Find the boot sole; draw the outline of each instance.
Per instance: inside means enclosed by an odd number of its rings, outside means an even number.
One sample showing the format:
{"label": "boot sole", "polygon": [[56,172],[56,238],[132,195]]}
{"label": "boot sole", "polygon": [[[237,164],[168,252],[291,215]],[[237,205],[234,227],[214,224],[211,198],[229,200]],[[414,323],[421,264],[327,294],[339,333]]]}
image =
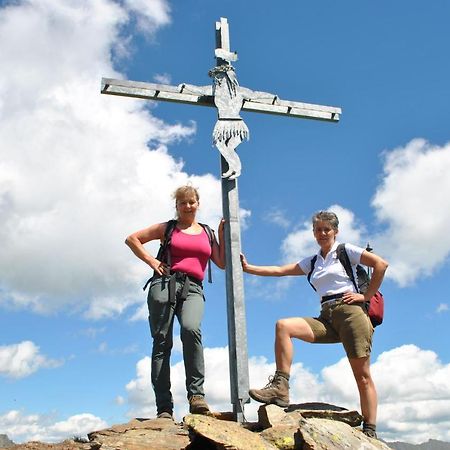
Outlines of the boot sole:
{"label": "boot sole", "polygon": [[284,401],[278,398],[268,399],[270,400],[264,399],[263,399],[257,395],[251,392],[249,392],[250,397],[254,400],[267,405],[274,404],[280,407],[285,408],[289,406],[289,401]]}

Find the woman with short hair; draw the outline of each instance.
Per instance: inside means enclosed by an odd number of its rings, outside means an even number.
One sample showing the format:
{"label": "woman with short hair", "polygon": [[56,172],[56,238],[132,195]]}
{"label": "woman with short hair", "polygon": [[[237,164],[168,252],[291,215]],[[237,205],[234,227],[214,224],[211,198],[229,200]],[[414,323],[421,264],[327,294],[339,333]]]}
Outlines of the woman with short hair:
{"label": "woman with short hair", "polygon": [[311,343],[333,343],[342,342],[355,378],[359,392],[361,409],[364,418],[363,431],[369,437],[376,437],[377,392],[370,371],[370,356],[372,345],[373,327],[369,318],[366,306],[381,285],[388,263],[380,257],[364,249],[351,244],[344,244],[353,269],[360,263],[372,268],[372,276],[367,290],[364,294],[357,292],[353,282],[347,274],[337,255],[337,241],[339,220],[332,211],[319,211],[312,218],[314,236],[320,248],[311,273],[313,255],[294,263],[278,266],[260,266],[249,264],[244,255],[240,256],[244,272],[255,275],[270,276],[309,275],[311,283],[321,298],[321,311],[319,317],[295,317],[278,320],[276,324],[275,347],[276,371],[269,384],[262,389],[252,389],[248,392],[254,400],[267,404],[274,404],[286,408],[289,404],[289,377],[293,356],[293,348],[292,337]]}

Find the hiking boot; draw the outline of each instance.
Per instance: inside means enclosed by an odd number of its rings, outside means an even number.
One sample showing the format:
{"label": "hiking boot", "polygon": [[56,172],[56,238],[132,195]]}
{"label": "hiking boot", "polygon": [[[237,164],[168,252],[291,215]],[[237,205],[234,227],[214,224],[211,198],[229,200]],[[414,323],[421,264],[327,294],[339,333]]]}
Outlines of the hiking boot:
{"label": "hiking boot", "polygon": [[158,412],[157,417],[159,419],[167,419],[174,420],[172,413],[168,411],[163,411],[159,413]]}
{"label": "hiking boot", "polygon": [[205,415],[209,413],[210,411],[208,406],[204,399],[204,396],[200,395],[193,395],[189,400],[189,410],[191,414],[201,414]]}
{"label": "hiking boot", "polygon": [[288,379],[289,375],[281,373],[277,371],[274,376],[269,377],[269,382],[263,389],[250,389],[249,394],[252,399],[265,404],[274,404],[281,407],[285,407],[289,406],[289,381]]}
{"label": "hiking boot", "polygon": [[362,431],[364,435],[371,438],[378,439],[376,431],[376,425],[370,424],[364,422],[363,425],[363,429]]}

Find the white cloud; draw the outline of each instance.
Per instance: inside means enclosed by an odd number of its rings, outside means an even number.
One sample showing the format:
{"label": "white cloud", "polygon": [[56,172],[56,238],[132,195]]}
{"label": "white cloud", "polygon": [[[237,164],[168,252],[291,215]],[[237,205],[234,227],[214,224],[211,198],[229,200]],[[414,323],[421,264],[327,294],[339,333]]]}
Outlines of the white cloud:
{"label": "white cloud", "polygon": [[[404,345],[381,354],[372,366],[372,374],[377,388],[379,404],[378,411],[378,427],[381,437],[386,440],[398,440],[414,443],[424,442],[431,438],[448,441],[450,437],[449,427],[450,421],[450,364],[443,364],[434,352],[421,349],[414,345]],[[324,398],[331,399],[342,406],[359,409],[356,385],[347,359],[345,357],[337,363],[322,370]]]}
{"label": "white cloud", "polygon": [[[450,439],[450,376],[450,364],[443,364],[434,352],[421,349],[413,345],[406,345],[382,353],[372,365],[372,372],[377,388],[379,399],[378,429],[382,438],[389,440],[399,440],[416,443],[425,441],[430,438],[445,440]],[[308,369],[301,363],[294,363],[291,370],[290,389],[290,403],[317,402],[330,403],[350,409],[359,410],[359,400],[356,384],[347,359],[343,358],[333,364],[325,367],[317,374]],[[229,387],[228,348],[205,348],[206,373],[205,384],[206,398],[214,411],[231,411]],[[153,392],[150,383],[150,357],[138,361],[136,378],[127,384],[129,415],[133,417],[152,417],[155,413]],[[176,417],[181,419],[187,412],[187,403],[184,382],[184,372],[183,363],[179,362],[171,367],[172,392],[174,396]],[[250,357],[249,362],[250,387],[260,388],[267,384],[268,378],[275,370],[275,364],[264,357]],[[258,403],[252,401],[245,409],[247,420],[257,420]]]}
{"label": "white cloud", "polygon": [[99,418],[89,413],[85,413],[74,415],[63,421],[55,421],[55,417],[51,415],[40,415],[36,414],[30,415],[25,415],[22,411],[12,410],[0,416],[0,429],[7,434],[10,439],[17,443],[28,441],[57,442],[76,437],[86,437],[87,433],[105,428],[108,426],[106,422]]}
{"label": "white cloud", "polygon": [[287,228],[291,226],[291,222],[286,216],[286,215],[285,211],[282,211],[278,209],[272,209],[266,214],[265,219],[266,221],[274,224],[279,226],[283,228]]}
{"label": "white cloud", "polygon": [[158,83],[165,84],[170,84],[171,82],[171,78],[170,74],[164,73],[162,74],[157,74],[154,76],[154,80]]}
{"label": "white cloud", "polygon": [[151,36],[156,30],[162,26],[167,25],[171,22],[170,13],[170,8],[169,3],[165,0],[124,0],[124,7],[136,16],[138,28]]}
{"label": "white cloud", "polygon": [[42,368],[54,368],[61,365],[62,361],[51,359],[40,353],[40,348],[30,341],[24,341],[18,344],[15,344],[0,346],[0,375],[15,379],[27,377]]}
{"label": "white cloud", "polygon": [[169,125],[151,115],[144,101],[100,95],[100,80],[102,76],[119,78],[125,76],[115,70],[110,54],[124,42],[121,33],[133,12],[146,33],[153,33],[161,26],[170,23],[170,11],[167,2],[130,0],[120,3],[107,0],[59,1],[33,1],[17,2],[0,10],[0,58],[2,65],[0,77],[0,217],[2,224],[0,235],[1,304],[45,313],[66,308],[94,319],[116,316],[141,305],[140,289],[150,270],[130,252],[123,242],[130,232],[173,217],[172,191],[189,180],[202,192],[202,221],[217,224],[220,217],[220,181],[211,175],[191,176],[183,171],[183,164],[168,154],[167,146],[195,134],[195,123]]}
{"label": "white cloud", "polygon": [[443,264],[450,252],[450,236],[448,232],[448,224],[450,220],[450,209],[444,204],[450,193],[450,142],[442,147],[434,146],[422,139],[414,139],[404,146],[385,153],[384,178],[375,195],[372,204],[376,209],[378,219],[387,224],[387,229],[379,236],[377,245],[390,262],[388,276],[393,278],[402,286],[408,285],[420,276],[429,275]]}
{"label": "white cloud", "polygon": [[449,310],[449,308],[448,304],[442,303],[437,307],[436,312],[439,313],[445,312]]}

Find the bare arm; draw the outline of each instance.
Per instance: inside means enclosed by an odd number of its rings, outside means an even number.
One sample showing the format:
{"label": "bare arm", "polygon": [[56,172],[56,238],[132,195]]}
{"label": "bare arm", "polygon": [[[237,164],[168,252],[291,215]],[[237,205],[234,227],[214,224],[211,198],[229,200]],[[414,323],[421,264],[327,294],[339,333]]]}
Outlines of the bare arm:
{"label": "bare arm", "polygon": [[293,263],[281,266],[260,266],[249,264],[243,254],[241,254],[241,264],[244,272],[255,275],[264,276],[274,276],[278,277],[285,276],[301,275],[305,275],[305,274],[297,263]]}
{"label": "bare arm", "polygon": [[211,258],[214,263],[221,269],[225,269],[225,255],[224,230],[224,219],[222,219],[218,227],[218,235],[219,243],[214,239],[212,250]]}
{"label": "bare arm", "polygon": [[153,240],[159,239],[161,242],[164,238],[164,234],[167,224],[168,223],[162,223],[158,224],[155,224],[131,234],[126,238],[125,242],[130,248],[136,256],[147,264],[160,275],[163,275],[168,269],[166,265],[154,257],[145,249],[144,244]]}
{"label": "bare arm", "polygon": [[379,256],[365,250],[364,251],[361,256],[361,263],[372,268],[373,269],[371,279],[367,290],[364,296],[366,301],[369,301],[378,290],[379,289],[384,278],[384,276],[388,266],[387,262]]}

